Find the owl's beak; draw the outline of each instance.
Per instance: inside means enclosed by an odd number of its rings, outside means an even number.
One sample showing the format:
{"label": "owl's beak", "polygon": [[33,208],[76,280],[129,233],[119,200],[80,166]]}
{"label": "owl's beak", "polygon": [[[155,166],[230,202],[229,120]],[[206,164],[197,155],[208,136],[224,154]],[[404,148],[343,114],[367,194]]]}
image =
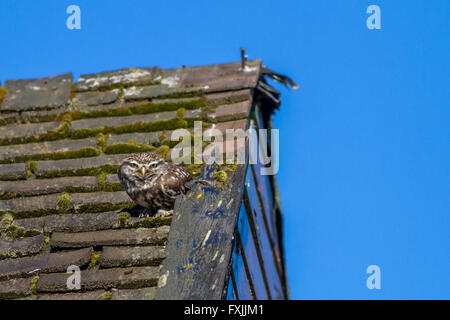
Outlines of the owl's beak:
{"label": "owl's beak", "polygon": [[144,168],[143,166],[141,169],[142,176],[145,176],[146,170],[145,166]]}

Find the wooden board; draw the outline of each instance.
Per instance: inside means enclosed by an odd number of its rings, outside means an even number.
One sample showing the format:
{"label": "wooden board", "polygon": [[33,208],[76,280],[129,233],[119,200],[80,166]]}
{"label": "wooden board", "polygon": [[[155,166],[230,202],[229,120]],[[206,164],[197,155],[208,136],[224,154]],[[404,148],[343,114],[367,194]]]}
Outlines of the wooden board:
{"label": "wooden board", "polygon": [[[232,249],[234,244],[234,233],[243,194],[243,183],[247,169],[247,165],[239,165],[235,171],[228,174],[228,180],[222,189],[196,184],[193,189],[176,201],[173,218],[166,248],[167,258],[163,261],[156,298],[163,300],[221,299],[225,298],[230,273]],[[212,181],[211,175],[214,171],[214,165],[206,167],[200,179]]]}

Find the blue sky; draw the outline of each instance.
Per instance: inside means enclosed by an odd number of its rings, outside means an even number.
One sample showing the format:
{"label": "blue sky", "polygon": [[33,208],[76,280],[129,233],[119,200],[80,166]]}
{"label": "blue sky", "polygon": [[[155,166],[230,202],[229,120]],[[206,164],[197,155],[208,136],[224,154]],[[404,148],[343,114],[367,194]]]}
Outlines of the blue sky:
{"label": "blue sky", "polygon": [[[446,0],[384,1],[380,0],[312,1],[117,1],[58,0],[34,2],[5,0],[0,3],[0,80],[40,77],[70,72],[77,78],[82,74],[126,67],[153,66],[170,67],[239,61],[239,46],[245,46],[250,58],[260,58],[272,69],[289,75],[301,85],[301,91],[289,91],[277,85],[282,93],[282,107],[275,117],[275,126],[280,129],[281,146],[279,179],[285,222],[285,243],[291,297],[297,299],[450,299],[450,152],[449,148],[450,126],[450,62],[450,2]],[[66,28],[66,7],[71,4],[80,5],[82,14],[82,29],[71,31]],[[373,263],[381,267],[381,290],[367,290],[366,285],[366,268]],[[382,16],[382,30],[368,30],[366,8],[372,4],[380,5]]]}

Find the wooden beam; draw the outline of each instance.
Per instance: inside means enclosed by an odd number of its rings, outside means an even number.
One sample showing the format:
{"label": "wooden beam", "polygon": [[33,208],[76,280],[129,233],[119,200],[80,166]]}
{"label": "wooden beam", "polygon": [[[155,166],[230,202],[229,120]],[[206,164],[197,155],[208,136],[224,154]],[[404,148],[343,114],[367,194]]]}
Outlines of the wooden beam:
{"label": "wooden beam", "polygon": [[[156,300],[184,300],[203,299],[214,300],[223,299],[226,294],[226,286],[230,272],[232,250],[234,243],[234,233],[243,195],[244,181],[248,164],[237,165],[236,171],[228,173],[228,178],[223,188],[217,188],[196,183],[194,188],[175,202],[174,214],[167,243],[166,254],[167,258],[163,261],[156,296]],[[200,179],[209,181],[213,181],[211,176],[215,168],[214,164],[206,167]]]}

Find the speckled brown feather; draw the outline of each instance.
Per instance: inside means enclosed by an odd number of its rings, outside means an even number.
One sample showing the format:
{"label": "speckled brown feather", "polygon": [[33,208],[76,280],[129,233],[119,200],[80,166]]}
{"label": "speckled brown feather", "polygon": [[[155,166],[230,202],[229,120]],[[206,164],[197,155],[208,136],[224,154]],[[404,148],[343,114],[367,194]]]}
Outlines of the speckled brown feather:
{"label": "speckled brown feather", "polygon": [[[128,194],[136,203],[149,209],[155,212],[159,209],[169,210],[173,208],[176,197],[186,191],[185,184],[193,178],[188,173],[183,166],[165,161],[157,155],[153,153],[138,153],[125,158],[118,171],[119,180]],[[145,175],[141,174],[144,167]]]}

